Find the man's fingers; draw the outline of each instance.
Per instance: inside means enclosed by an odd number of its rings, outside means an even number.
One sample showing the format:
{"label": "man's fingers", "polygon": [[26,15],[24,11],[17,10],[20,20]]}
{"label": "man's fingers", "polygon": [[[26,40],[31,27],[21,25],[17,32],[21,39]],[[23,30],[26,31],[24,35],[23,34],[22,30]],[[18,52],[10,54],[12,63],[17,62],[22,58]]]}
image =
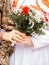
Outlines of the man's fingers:
{"label": "man's fingers", "polygon": [[13,37],[12,39],[17,42],[19,43],[23,43],[23,40],[18,39],[20,38]]}
{"label": "man's fingers", "polygon": [[11,39],[8,40],[13,43],[15,42]]}
{"label": "man's fingers", "polygon": [[17,34],[23,37],[24,38],[27,36],[25,34],[18,31],[15,31],[15,34]]}
{"label": "man's fingers", "polygon": [[25,39],[23,37],[17,34],[14,34],[13,37],[15,37],[23,41]]}

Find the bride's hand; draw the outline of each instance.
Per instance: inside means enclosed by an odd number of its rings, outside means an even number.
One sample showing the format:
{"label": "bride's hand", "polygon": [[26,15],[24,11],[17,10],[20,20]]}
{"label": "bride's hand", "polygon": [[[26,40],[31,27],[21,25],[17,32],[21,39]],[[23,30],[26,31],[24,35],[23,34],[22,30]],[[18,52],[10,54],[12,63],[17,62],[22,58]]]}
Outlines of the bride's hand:
{"label": "bride's hand", "polygon": [[23,45],[24,44],[27,46],[33,46],[34,48],[33,42],[30,37],[31,36],[27,36],[27,34],[24,39]]}
{"label": "bride's hand", "polygon": [[24,40],[25,36],[26,35],[16,30],[14,30],[10,32],[3,32],[2,39],[3,40],[9,41],[12,42],[16,42],[14,41],[21,43],[22,44]]}

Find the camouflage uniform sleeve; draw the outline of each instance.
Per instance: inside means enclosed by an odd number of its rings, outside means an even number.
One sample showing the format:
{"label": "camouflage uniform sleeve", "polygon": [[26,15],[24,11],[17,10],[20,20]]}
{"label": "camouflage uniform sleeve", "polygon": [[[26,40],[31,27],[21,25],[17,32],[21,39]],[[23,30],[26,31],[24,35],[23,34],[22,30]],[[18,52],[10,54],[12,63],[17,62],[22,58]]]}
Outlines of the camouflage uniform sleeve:
{"label": "camouflage uniform sleeve", "polygon": [[4,31],[5,33],[5,30],[0,28],[0,41],[2,41],[2,35]]}
{"label": "camouflage uniform sleeve", "polygon": [[[11,42],[7,42],[7,41],[0,40],[0,65],[8,65],[9,56],[13,51],[13,47],[11,46]],[[2,34],[2,32],[6,31],[4,29],[0,29],[0,37]]]}
{"label": "camouflage uniform sleeve", "polygon": [[[5,53],[7,52],[7,50],[3,43],[2,44],[0,44],[0,65],[8,65],[8,59],[9,59],[9,55]],[[6,55],[5,54],[6,54]]]}
{"label": "camouflage uniform sleeve", "polygon": [[[3,43],[4,42],[0,39],[0,65],[8,65],[8,61],[9,55],[7,55],[9,54],[5,55],[7,52],[7,45]],[[0,29],[0,37],[1,39],[2,32],[4,32],[4,30],[2,29]]]}
{"label": "camouflage uniform sleeve", "polygon": [[[7,18],[7,14],[10,12],[10,8],[9,4],[10,6],[9,1],[11,0],[0,0],[0,38],[2,33],[3,32],[7,30],[10,31],[8,30],[13,30],[14,29],[14,25],[13,21],[12,21]],[[9,54],[12,53],[13,49],[13,47],[11,50],[10,48],[10,53],[9,50],[8,51],[9,47],[10,46],[11,49],[11,43],[12,42],[8,42],[6,41],[0,40],[0,65],[8,65]]]}
{"label": "camouflage uniform sleeve", "polygon": [[11,13],[10,0],[2,0],[2,1],[1,14],[2,14],[1,17],[2,18],[1,21],[1,27],[7,31],[11,31],[11,30],[15,29],[15,24],[12,20],[8,19],[10,18],[6,16],[9,16],[7,15]]}

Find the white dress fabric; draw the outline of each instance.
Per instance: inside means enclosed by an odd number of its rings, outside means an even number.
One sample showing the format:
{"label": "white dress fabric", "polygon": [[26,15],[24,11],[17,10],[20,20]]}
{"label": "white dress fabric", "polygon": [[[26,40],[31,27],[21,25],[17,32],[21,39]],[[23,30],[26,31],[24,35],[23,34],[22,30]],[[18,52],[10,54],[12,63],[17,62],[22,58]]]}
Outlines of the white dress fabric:
{"label": "white dress fabric", "polygon": [[[43,31],[47,34],[43,35],[38,36],[40,35],[35,35],[31,37],[32,40],[34,44],[34,47],[27,47],[23,45],[16,44],[14,50],[13,54],[10,56],[9,61],[9,65],[49,65],[49,31],[48,30],[45,30]],[[27,0],[25,2],[24,4],[29,3],[33,1],[36,1],[34,0],[30,1],[32,0],[29,0],[29,2],[26,2]]]}
{"label": "white dress fabric", "polygon": [[45,31],[46,33],[46,35],[42,35],[38,36],[39,35],[32,37],[32,39],[34,43],[34,47],[26,47],[22,45],[17,45],[19,44],[16,45],[14,51],[9,60],[9,65],[49,65],[49,31]]}

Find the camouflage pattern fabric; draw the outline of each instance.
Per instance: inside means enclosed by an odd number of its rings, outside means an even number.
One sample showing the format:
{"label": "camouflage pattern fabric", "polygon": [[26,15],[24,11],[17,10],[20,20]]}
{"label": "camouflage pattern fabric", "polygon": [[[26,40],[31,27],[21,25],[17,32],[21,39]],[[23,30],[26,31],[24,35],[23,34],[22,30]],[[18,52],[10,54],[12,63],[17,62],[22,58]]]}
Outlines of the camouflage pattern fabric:
{"label": "camouflage pattern fabric", "polygon": [[[11,31],[11,30],[15,29],[15,25],[13,21],[12,21],[8,18],[7,17],[8,13],[12,12],[11,11],[10,6],[10,0],[0,0],[0,30],[3,29],[7,31]],[[8,46],[12,45],[11,44],[11,42],[4,41],[0,41],[0,65],[8,65],[9,54],[12,53],[13,49],[11,49],[11,50],[8,54]],[[1,31],[0,34],[1,36]],[[10,46],[10,48],[11,48],[11,47]]]}

